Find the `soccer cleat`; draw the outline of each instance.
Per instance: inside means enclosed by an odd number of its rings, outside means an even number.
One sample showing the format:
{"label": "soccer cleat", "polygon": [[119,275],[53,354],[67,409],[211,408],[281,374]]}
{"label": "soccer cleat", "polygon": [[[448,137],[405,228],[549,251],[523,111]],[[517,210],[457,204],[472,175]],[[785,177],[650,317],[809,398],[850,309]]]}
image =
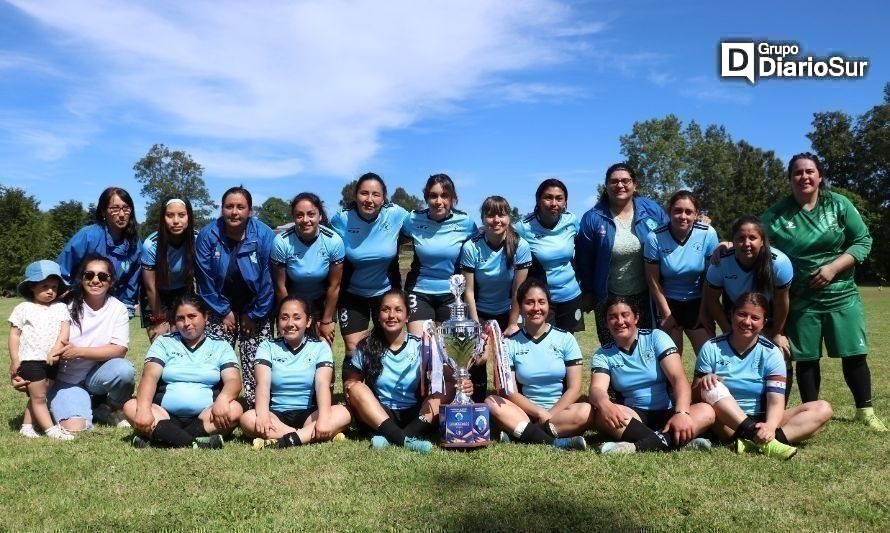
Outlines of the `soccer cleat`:
{"label": "soccer cleat", "polygon": [[252,442],[252,449],[256,451],[263,450],[261,449],[274,447],[278,444],[276,439],[269,439],[255,438]]}
{"label": "soccer cleat", "polygon": [[763,454],[769,457],[773,457],[784,460],[789,460],[797,454],[798,449],[792,446],[782,443],[775,439],[774,439],[764,444],[758,446],[758,450]]}
{"label": "soccer cleat", "polygon": [[385,437],[378,435],[372,437],[371,442],[371,448],[376,449],[380,449],[387,448],[390,444],[388,440]]}
{"label": "soccer cleat", "polygon": [[412,437],[406,437],[404,443],[404,447],[412,451],[425,454],[430,452],[432,448],[432,443],[428,441],[419,439]]}
{"label": "soccer cleat", "polygon": [[856,410],[856,414],[854,420],[862,423],[871,429],[878,432],[887,432],[888,429],[884,423],[874,412],[873,408],[861,408]]}
{"label": "soccer cleat", "polygon": [[587,445],[585,439],[581,436],[575,436],[573,437],[563,437],[554,439],[552,446],[561,450],[577,450],[582,451],[587,449]]}
{"label": "soccer cleat", "polygon": [[19,434],[24,437],[31,438],[38,438],[42,435],[37,432],[32,424],[23,424],[20,429]]}
{"label": "soccer cleat", "polygon": [[150,441],[138,435],[135,435],[132,441],[132,445],[134,448],[141,449],[150,448],[151,446]]}
{"label": "soccer cleat", "polygon": [[683,447],[687,449],[702,451],[706,451],[708,452],[712,451],[712,445],[711,441],[705,438],[698,437],[693,439]]}
{"label": "soccer cleat", "polygon": [[193,444],[193,448],[210,449],[222,449],[224,446],[224,441],[221,435],[211,435],[206,437],[196,437]]}
{"label": "soccer cleat", "polygon": [[633,443],[622,441],[615,442],[605,442],[600,449],[600,453],[605,454],[631,454],[636,452],[636,447]]}
{"label": "soccer cleat", "polygon": [[745,439],[736,439],[736,454],[754,453],[758,452],[760,448],[756,444],[749,440]]}
{"label": "soccer cleat", "polygon": [[67,441],[74,440],[74,435],[68,432],[60,426],[56,425],[49,428],[45,431],[45,435],[50,438],[63,441]]}
{"label": "soccer cleat", "polygon": [[511,443],[511,438],[509,434],[505,431],[501,431],[500,433],[499,442],[502,444],[507,444]]}

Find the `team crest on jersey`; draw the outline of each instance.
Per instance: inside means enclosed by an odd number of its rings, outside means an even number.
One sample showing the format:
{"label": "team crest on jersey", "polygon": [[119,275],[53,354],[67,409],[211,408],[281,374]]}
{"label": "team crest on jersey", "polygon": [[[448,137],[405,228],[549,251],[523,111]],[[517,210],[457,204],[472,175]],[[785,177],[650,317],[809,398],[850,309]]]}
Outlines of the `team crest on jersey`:
{"label": "team crest on jersey", "polygon": [[125,260],[120,263],[122,272],[123,271],[127,271],[129,268],[130,263],[126,260]]}
{"label": "team crest on jersey", "polygon": [[391,226],[388,221],[382,221],[380,225],[380,229],[383,231],[389,231],[391,227]]}
{"label": "team crest on jersey", "polygon": [[258,260],[257,252],[255,251],[253,251],[249,256],[251,263],[258,264],[259,261]]}
{"label": "team crest on jersey", "polygon": [[646,361],[651,361],[655,356],[654,350],[650,348],[647,348],[641,355],[642,358]]}
{"label": "team crest on jersey", "polygon": [[788,229],[796,229],[796,226],[793,221],[790,220],[785,223],[785,228]]}
{"label": "team crest on jersey", "polygon": [[657,226],[657,222],[655,220],[651,219],[647,219],[646,221],[646,225],[650,230],[654,230]]}

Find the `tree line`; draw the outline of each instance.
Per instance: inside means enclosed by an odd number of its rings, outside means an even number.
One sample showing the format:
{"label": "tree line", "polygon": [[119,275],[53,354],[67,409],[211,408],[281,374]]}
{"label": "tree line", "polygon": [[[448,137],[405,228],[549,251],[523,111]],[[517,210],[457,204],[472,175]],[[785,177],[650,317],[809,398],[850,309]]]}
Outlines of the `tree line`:
{"label": "tree line", "polygon": [[[635,123],[629,133],[620,137],[621,152],[630,166],[636,170],[640,193],[664,203],[675,190],[686,189],[694,191],[721,237],[727,238],[731,221],[743,214],[759,214],[790,191],[783,161],[773,152],[733,138],[722,124],[702,126],[693,120],[685,125],[673,114]],[[890,242],[890,83],[884,86],[883,101],[857,117],[841,111],[815,112],[811,131],[806,134],[814,151],[821,159],[832,190],[850,198],[867,223],[876,243]],[[26,265],[37,259],[56,258],[65,242],[80,228],[94,221],[95,205],[73,200],[63,201],[46,211],[41,211],[39,201],[22,188],[0,186],[0,219],[9,223],[0,236],[0,293],[12,295]],[[143,238],[157,229],[163,199],[180,195],[192,201],[198,228],[215,217],[218,207],[210,195],[203,178],[204,168],[186,152],[156,144],[133,166],[134,177],[141,186],[140,195],[147,201],[146,217],[140,227]],[[856,272],[860,280],[884,282],[890,268],[890,247],[874,246],[867,264]],[[289,200],[271,196],[256,208],[256,217],[274,228],[291,222]],[[398,186],[389,199],[409,210],[423,208],[424,201]],[[343,186],[339,206],[346,207],[353,197],[356,180]],[[521,215],[514,206],[511,217],[515,222]]]}

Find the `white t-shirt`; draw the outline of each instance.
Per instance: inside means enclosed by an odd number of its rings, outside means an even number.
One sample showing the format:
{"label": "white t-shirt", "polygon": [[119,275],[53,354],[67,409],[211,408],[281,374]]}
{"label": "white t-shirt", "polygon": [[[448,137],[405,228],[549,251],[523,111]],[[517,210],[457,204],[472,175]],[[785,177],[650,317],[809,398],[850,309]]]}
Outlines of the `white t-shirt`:
{"label": "white t-shirt", "polygon": [[[83,315],[80,320],[79,327],[73,320],[70,327],[70,345],[82,347],[100,347],[112,344],[128,347],[129,339],[129,317],[127,309],[120,301],[110,295],[103,306],[99,310],[94,310],[87,304],[83,304]],[[94,366],[100,363],[99,361],[78,358],[60,362],[57,380],[72,384],[78,384],[83,381]]]}
{"label": "white t-shirt", "polygon": [[21,331],[19,346],[19,361],[45,361],[50,350],[58,339],[62,324],[70,320],[67,306],[60,302],[53,303],[48,306],[26,301],[19,304],[15,307],[9,318],[9,323]]}

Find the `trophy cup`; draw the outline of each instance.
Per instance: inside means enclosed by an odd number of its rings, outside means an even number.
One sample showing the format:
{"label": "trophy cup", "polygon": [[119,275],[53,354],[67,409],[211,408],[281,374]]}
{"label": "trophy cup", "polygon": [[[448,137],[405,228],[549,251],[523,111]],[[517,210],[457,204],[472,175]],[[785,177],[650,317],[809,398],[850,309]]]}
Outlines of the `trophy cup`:
{"label": "trophy cup", "polygon": [[483,350],[482,326],[470,318],[466,316],[466,306],[461,299],[465,288],[465,277],[459,274],[451,276],[450,281],[451,291],[455,298],[454,303],[450,304],[451,317],[436,328],[436,339],[454,373],[456,391],[453,403],[440,406],[440,445],[446,448],[473,448],[491,445],[489,407],[483,403],[473,403],[472,399],[462,391],[462,385],[469,377],[468,368]]}

